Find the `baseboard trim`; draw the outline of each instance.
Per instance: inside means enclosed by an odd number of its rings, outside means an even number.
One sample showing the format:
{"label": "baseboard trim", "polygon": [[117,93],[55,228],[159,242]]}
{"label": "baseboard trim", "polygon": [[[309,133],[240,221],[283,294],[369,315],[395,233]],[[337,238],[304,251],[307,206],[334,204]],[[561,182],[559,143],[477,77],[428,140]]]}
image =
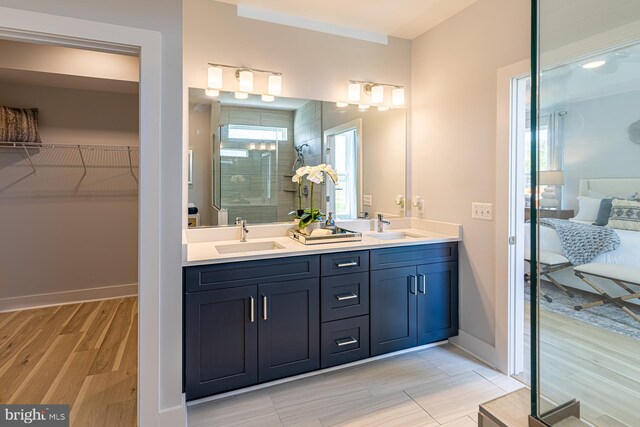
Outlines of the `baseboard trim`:
{"label": "baseboard trim", "polygon": [[95,300],[116,298],[137,295],[138,291],[138,283],[120,285],[99,287],[95,288],[42,294],[29,295],[17,297],[5,298],[0,299],[0,312],[28,309],[43,307],[54,305],[59,305],[83,302]]}
{"label": "baseboard trim", "polygon": [[416,347],[414,347],[365,359],[333,367],[318,370],[257,385],[214,395],[186,402],[187,407],[188,407],[233,396],[239,395],[254,391],[297,380],[324,374],[330,372],[337,371],[351,367],[376,361],[403,354],[410,353],[442,345],[447,344],[447,340]]}
{"label": "baseboard trim", "polygon": [[450,338],[449,340],[452,344],[479,360],[493,368],[496,369],[496,349],[489,344],[461,330],[459,330],[458,336]]}
{"label": "baseboard trim", "polygon": [[159,427],[170,427],[187,426],[187,417],[185,399],[184,401],[184,394],[181,400],[182,400],[182,404],[170,408],[159,410]]}

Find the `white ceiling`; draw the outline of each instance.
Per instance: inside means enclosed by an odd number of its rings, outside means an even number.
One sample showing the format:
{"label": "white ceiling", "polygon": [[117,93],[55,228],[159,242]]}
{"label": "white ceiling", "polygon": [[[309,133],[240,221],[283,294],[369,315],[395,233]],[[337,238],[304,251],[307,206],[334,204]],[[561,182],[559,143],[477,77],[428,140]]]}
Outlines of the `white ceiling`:
{"label": "white ceiling", "polygon": [[244,6],[260,10],[343,27],[361,30],[407,39],[413,39],[476,2],[477,0],[336,0],[311,1],[289,0],[217,0],[224,3]]}

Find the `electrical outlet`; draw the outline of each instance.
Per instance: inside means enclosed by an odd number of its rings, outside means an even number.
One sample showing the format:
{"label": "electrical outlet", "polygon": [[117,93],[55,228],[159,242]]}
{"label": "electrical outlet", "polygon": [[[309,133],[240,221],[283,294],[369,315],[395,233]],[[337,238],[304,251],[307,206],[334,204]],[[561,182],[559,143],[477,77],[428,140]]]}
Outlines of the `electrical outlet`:
{"label": "electrical outlet", "polygon": [[493,219],[493,205],[490,203],[484,203],[472,202],[472,218],[481,220],[492,221]]}
{"label": "electrical outlet", "polygon": [[363,195],[363,205],[366,206],[372,206],[372,196],[370,195]]}

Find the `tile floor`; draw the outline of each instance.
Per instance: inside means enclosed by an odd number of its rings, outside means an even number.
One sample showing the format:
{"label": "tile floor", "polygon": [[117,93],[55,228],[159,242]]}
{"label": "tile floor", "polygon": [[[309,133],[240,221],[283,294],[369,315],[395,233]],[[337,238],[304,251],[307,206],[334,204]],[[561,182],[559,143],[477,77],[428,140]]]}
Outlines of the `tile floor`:
{"label": "tile floor", "polygon": [[241,395],[191,406],[188,410],[189,426],[358,426],[421,426],[476,427],[478,406],[482,403],[523,387],[521,383],[492,369],[450,344],[417,351],[271,387]]}

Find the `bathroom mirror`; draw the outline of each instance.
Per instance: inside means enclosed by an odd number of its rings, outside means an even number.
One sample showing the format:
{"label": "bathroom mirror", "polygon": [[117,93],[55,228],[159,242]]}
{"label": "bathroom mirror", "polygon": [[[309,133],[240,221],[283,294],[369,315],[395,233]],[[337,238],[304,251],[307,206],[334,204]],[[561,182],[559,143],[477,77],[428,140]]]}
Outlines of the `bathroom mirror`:
{"label": "bathroom mirror", "polygon": [[404,216],[404,205],[397,202],[399,196],[405,196],[406,109],[378,110],[375,106],[363,111],[355,105],[339,107],[333,102],[278,97],[267,103],[258,95],[249,95],[247,99],[236,99],[233,92],[222,92],[216,97],[207,96],[204,89],[189,88],[189,140],[191,181],[188,185],[189,227],[234,225],[236,217],[241,217],[251,224],[291,221],[289,213],[299,207],[308,208],[312,197],[310,183],[304,179],[301,192],[292,178],[298,168],[323,163],[332,164],[339,174],[338,184],[327,183],[314,186],[314,206],[326,213],[334,212],[337,219],[353,219],[378,213]]}

